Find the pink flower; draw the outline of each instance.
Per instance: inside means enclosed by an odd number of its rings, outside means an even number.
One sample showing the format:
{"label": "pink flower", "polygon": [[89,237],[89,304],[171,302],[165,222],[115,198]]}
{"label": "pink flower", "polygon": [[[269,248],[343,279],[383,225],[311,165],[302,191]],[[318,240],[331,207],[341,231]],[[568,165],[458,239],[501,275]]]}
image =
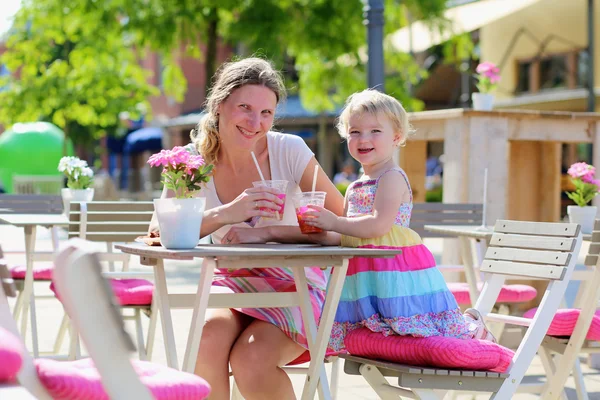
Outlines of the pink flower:
{"label": "pink flower", "polygon": [[162,170],[163,182],[168,189],[175,191],[177,198],[186,198],[193,194],[194,191],[200,190],[200,185],[206,181],[212,170],[212,166],[205,167],[205,161],[202,156],[196,155],[191,155],[184,147],[178,146],[170,150],[163,150],[149,157],[148,162],[152,167],[163,166]]}
{"label": "pink flower", "polygon": [[585,181],[588,179],[592,179],[595,175],[595,167],[591,166],[584,162],[576,163],[571,165],[567,172],[570,177],[575,178],[580,178]]}
{"label": "pink flower", "polygon": [[489,62],[482,62],[477,66],[476,71],[477,73],[485,76],[489,78],[498,75],[500,71],[498,67],[493,63]]}

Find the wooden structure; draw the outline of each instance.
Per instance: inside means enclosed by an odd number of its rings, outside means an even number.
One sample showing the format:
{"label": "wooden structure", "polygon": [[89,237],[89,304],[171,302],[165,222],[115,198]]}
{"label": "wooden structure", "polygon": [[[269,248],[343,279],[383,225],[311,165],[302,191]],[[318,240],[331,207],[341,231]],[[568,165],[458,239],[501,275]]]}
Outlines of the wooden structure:
{"label": "wooden structure", "polygon": [[[417,132],[399,152],[399,164],[408,174],[415,192],[415,202],[425,201],[425,168],[428,142],[444,141],[444,153],[443,202],[448,203],[477,203],[483,201],[484,169],[488,167],[487,221],[492,224],[499,218],[534,221],[559,221],[560,215],[561,143],[593,143],[593,164],[600,167],[600,113],[568,112],[549,112],[522,110],[477,111],[469,109],[449,109],[411,113],[410,120]],[[600,205],[600,197],[596,201]]]}

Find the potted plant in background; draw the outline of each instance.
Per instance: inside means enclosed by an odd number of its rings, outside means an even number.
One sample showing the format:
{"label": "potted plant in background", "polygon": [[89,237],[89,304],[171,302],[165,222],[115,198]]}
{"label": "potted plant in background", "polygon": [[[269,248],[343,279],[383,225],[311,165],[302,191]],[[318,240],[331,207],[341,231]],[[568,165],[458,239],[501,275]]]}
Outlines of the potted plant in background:
{"label": "potted plant in background", "polygon": [[493,108],[494,96],[491,92],[495,89],[500,79],[499,68],[494,63],[488,62],[482,62],[477,67],[475,76],[477,80],[476,85],[479,91],[472,94],[473,109],[478,110],[483,110],[488,111]]}
{"label": "potted plant in background", "polygon": [[58,171],[63,173],[67,178],[67,188],[61,189],[61,194],[63,201],[64,213],[68,215],[71,201],[80,202],[88,202],[93,200],[94,193],[94,189],[90,187],[93,182],[93,178],[94,174],[91,168],[89,168],[87,162],[76,157],[66,156],[60,159],[58,166]]}
{"label": "potted plant in background", "polygon": [[599,192],[600,181],[595,179],[595,167],[591,166],[584,162],[579,162],[571,165],[567,172],[575,188],[573,192],[565,192],[570,199],[574,201],[576,205],[567,207],[567,211],[570,223],[576,223],[580,224],[583,233],[590,233],[592,232],[597,212],[597,207],[588,205]]}
{"label": "potted plant in background", "polygon": [[162,182],[164,186],[175,194],[175,198],[154,199],[154,204],[160,231],[160,240],[163,247],[170,249],[186,249],[193,248],[198,244],[203,213],[205,208],[205,198],[197,196],[203,185],[208,182],[213,169],[213,165],[206,165],[202,156],[190,154],[184,147],[178,146],[170,150],[164,150],[151,156],[147,162],[153,167],[162,166]]}

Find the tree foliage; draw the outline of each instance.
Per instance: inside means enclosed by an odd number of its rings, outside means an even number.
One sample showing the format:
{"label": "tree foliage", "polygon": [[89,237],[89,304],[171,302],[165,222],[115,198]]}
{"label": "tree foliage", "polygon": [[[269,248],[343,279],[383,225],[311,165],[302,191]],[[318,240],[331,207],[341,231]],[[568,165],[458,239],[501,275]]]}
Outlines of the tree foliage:
{"label": "tree foliage", "polygon": [[106,131],[117,126],[119,113],[125,111],[135,116],[150,96],[157,94],[157,90],[148,83],[148,72],[141,67],[134,52],[130,50],[131,44],[117,31],[104,31],[102,21],[87,18],[84,10],[56,0],[25,1],[16,18],[6,44],[8,48],[0,60],[14,74],[2,77],[0,96],[0,122],[7,125],[19,122],[43,120],[52,122],[63,129],[76,143],[86,144]]}
{"label": "tree foliage", "polygon": [[[128,111],[135,116],[137,107],[158,91],[148,83],[148,74],[139,66],[138,59],[147,49],[159,52],[164,67],[162,79],[165,93],[181,101],[186,90],[186,81],[177,60],[184,55],[198,56],[205,61],[207,77],[215,71],[217,43],[226,43],[243,55],[260,54],[272,60],[281,68],[291,64],[299,79],[290,81],[290,90],[299,93],[305,108],[318,112],[335,109],[352,92],[366,87],[366,31],[363,14],[364,0],[69,0],[23,0],[23,6],[16,18],[7,51],[0,61],[19,74],[1,82],[5,89],[0,94],[0,123],[8,124],[18,121],[49,120],[71,133],[81,131],[83,137],[115,125],[120,111]],[[397,51],[386,42],[386,91],[404,101],[408,109],[418,109],[420,104],[407,94],[407,83],[415,84],[425,73],[409,55]],[[442,27],[446,0],[385,0],[385,33],[399,29],[407,24],[406,13],[410,12],[414,19],[425,19],[435,27]]]}
{"label": "tree foliage", "polygon": [[[292,61],[300,81],[289,89],[299,92],[305,107],[315,111],[331,110],[353,91],[366,87],[366,29],[364,25],[363,8],[366,0],[114,0],[109,1],[91,0],[69,0],[70,7],[81,10],[80,16],[86,21],[98,21],[104,33],[119,33],[125,35],[139,48],[149,48],[162,54],[165,66],[164,75],[165,91],[179,100],[185,90],[185,79],[175,60],[183,53],[200,57],[206,62],[206,75],[211,76],[216,67],[216,38],[232,46],[245,55],[256,54],[264,55],[281,67]],[[443,13],[446,7],[446,0],[385,0],[385,31],[389,33],[407,25],[406,12],[410,12],[414,19],[425,19],[435,28],[444,26]],[[418,103],[410,101],[406,91],[407,82],[415,82],[425,74],[411,58],[389,47],[386,50],[386,67],[388,92],[408,102],[409,108],[418,107]],[[61,0],[42,0],[61,4]]]}

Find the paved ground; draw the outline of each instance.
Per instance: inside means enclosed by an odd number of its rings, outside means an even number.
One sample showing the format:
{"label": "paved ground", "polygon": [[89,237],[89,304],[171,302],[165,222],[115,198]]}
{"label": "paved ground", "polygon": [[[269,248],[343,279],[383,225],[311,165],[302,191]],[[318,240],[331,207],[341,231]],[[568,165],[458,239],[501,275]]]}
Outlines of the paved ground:
{"label": "paved ground", "polygon": [[[59,323],[62,317],[62,309],[59,303],[54,299],[43,299],[37,301],[38,321],[40,340],[40,347],[42,351],[47,351],[52,348]],[[198,262],[183,262],[166,261],[168,283],[172,291],[182,293],[195,292],[195,285],[199,276]],[[339,395],[340,400],[378,399],[362,377],[346,375],[342,373],[340,379]],[[23,258],[22,254],[14,253],[24,249],[23,235],[17,228],[0,225],[0,241],[7,255],[9,261],[22,262]],[[186,343],[186,336],[191,318],[191,311],[185,310],[176,310],[172,312],[175,329],[176,342],[179,361],[181,364]],[[586,383],[591,399],[600,399],[600,372],[584,364],[583,368]],[[161,332],[158,328],[153,361],[166,364],[166,360]],[[38,250],[50,250],[49,233],[43,229],[39,229],[37,246]],[[528,373],[532,379],[544,373],[537,357]],[[428,246],[438,259],[441,251],[441,241],[437,240],[425,241]],[[303,375],[292,375],[292,379],[297,395],[301,391],[303,383]],[[37,283],[35,289],[37,294],[50,294],[47,283]],[[576,399],[573,382],[569,379],[566,389],[569,399]],[[515,399],[523,400],[540,398],[536,394],[516,394]],[[490,396],[482,395],[474,397],[467,395],[459,395],[457,399],[484,399]],[[576,288],[570,287],[568,298],[572,298]],[[132,270],[141,268],[135,259]],[[587,248],[582,250],[582,254],[587,253]],[[66,345],[62,349],[66,354]],[[148,324],[145,317],[143,322]]]}

